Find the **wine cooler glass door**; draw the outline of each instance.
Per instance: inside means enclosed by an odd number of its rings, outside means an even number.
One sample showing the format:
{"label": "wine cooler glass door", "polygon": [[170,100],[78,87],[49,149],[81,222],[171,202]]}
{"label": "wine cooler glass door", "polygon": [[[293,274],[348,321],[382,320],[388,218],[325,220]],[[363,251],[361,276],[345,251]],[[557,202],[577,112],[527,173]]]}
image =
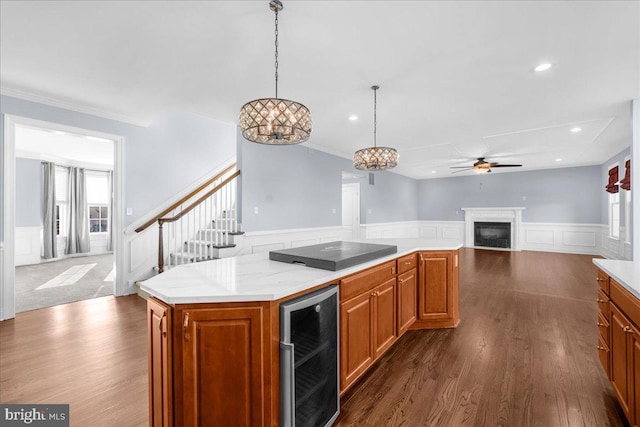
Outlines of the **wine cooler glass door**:
{"label": "wine cooler glass door", "polygon": [[283,426],[308,427],[322,427],[331,425],[335,420],[339,412],[338,358],[338,287],[333,285],[318,291],[281,304],[281,418]]}

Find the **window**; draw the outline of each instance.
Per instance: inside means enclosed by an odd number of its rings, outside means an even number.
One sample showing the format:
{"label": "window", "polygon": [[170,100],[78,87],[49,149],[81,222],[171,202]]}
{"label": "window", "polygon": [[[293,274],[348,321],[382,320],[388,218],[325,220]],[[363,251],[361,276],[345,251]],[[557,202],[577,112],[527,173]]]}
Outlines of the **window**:
{"label": "window", "polygon": [[109,183],[109,176],[108,172],[90,171],[86,171],[86,181],[87,201],[89,212],[89,233],[104,233],[109,231],[109,206],[110,202]]}
{"label": "window", "polygon": [[620,197],[619,193],[609,193],[609,234],[611,238],[619,239],[620,235],[619,231],[620,229]]}
{"label": "window", "polygon": [[109,217],[108,212],[108,206],[104,206],[90,205],[89,208],[89,223],[90,221],[89,232],[94,233],[107,232],[108,230]]}
{"label": "window", "polygon": [[626,224],[625,231],[626,236],[625,237],[625,241],[630,244],[632,238],[631,234],[633,224],[631,204],[632,204],[632,192],[633,191],[629,190],[625,192],[625,220]]}

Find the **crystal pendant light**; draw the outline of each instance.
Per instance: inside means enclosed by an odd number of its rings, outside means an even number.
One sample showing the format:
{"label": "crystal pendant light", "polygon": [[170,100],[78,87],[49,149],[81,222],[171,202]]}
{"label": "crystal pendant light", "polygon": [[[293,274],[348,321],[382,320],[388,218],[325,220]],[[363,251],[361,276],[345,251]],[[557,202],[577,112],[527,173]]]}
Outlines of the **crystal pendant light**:
{"label": "crystal pendant light", "polygon": [[354,153],[354,167],[359,170],[367,170],[372,171],[389,169],[397,166],[399,156],[396,149],[388,147],[377,147],[376,135],[377,127],[377,99],[376,95],[379,88],[378,84],[371,87],[374,92],[374,146],[361,149]]}
{"label": "crystal pendant light", "polygon": [[243,137],[248,140],[256,143],[276,145],[288,145],[301,143],[307,140],[311,134],[312,121],[309,109],[302,104],[294,101],[278,98],[278,13],[284,8],[280,0],[270,0],[269,5],[271,10],[275,12],[275,98],[263,98],[254,100],[245,104],[240,111],[239,123]]}

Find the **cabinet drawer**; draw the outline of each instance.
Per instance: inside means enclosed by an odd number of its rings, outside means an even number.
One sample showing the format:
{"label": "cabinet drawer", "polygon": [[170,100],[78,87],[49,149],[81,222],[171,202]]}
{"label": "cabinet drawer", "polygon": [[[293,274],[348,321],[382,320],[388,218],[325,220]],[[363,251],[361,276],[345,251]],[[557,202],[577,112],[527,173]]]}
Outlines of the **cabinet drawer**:
{"label": "cabinet drawer", "polygon": [[371,268],[359,273],[350,276],[344,279],[340,280],[340,300],[343,301],[375,287],[376,286],[393,277],[396,272],[396,261],[394,260]]}
{"label": "cabinet drawer", "polygon": [[409,255],[397,259],[397,266],[398,274],[401,274],[416,268],[417,264],[417,254],[413,254]]}
{"label": "cabinet drawer", "polygon": [[611,299],[637,327],[640,327],[640,300],[634,296],[621,285],[614,280],[610,278],[610,291]]}
{"label": "cabinet drawer", "polygon": [[609,323],[611,321],[610,316],[609,297],[600,289],[598,292],[598,296],[596,300],[598,304],[598,307],[600,312],[605,318]]}
{"label": "cabinet drawer", "polygon": [[608,320],[607,320],[602,312],[600,312],[599,311],[597,324],[600,335],[600,336],[605,342],[609,347],[610,343],[610,336],[609,338],[610,331],[609,327],[610,325]]}
{"label": "cabinet drawer", "polygon": [[606,295],[610,295],[609,276],[605,273],[600,270],[598,270],[596,279],[598,283],[600,289],[602,289]]}
{"label": "cabinet drawer", "polygon": [[599,337],[598,348],[598,353],[601,364],[607,375],[610,379],[610,349],[608,345],[603,341],[602,337]]}

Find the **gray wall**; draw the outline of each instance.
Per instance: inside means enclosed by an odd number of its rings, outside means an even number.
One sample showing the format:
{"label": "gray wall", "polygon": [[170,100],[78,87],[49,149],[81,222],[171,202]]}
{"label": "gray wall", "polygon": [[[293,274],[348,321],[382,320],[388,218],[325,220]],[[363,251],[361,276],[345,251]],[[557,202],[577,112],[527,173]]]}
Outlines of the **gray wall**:
{"label": "gray wall", "polygon": [[[351,161],[303,146],[271,146],[251,143],[238,136],[238,160],[241,171],[242,224],[245,231],[258,231],[312,227],[341,226],[342,171],[356,172]],[[367,179],[361,179],[361,223],[374,223],[417,220],[417,181],[388,171],[375,172],[375,185],[370,186]],[[255,206],[259,212],[255,215]],[[371,208],[371,214],[366,213]]]}
{"label": "gray wall", "polygon": [[526,208],[523,213],[523,221],[532,222],[603,224],[601,205],[601,166],[587,166],[581,167],[510,173],[490,174],[423,180],[418,183],[418,216],[420,220],[441,220],[464,221],[464,214],[459,210],[463,207],[479,207],[522,206]]}
{"label": "gray wall", "polygon": [[41,160],[37,160],[22,158],[16,158],[15,173],[15,223],[16,227],[29,227],[42,226],[42,186],[43,184]]}
{"label": "gray wall", "polygon": [[[125,225],[129,225],[137,219],[153,210],[200,179],[212,173],[236,154],[236,125],[186,113],[170,114],[158,119],[148,127],[143,127],[6,96],[0,96],[0,111],[2,118],[0,129],[0,153],[4,148],[4,114],[8,114],[25,117],[117,135],[124,137],[124,208],[133,208],[133,216],[125,216]],[[4,239],[0,233],[0,240]]]}

